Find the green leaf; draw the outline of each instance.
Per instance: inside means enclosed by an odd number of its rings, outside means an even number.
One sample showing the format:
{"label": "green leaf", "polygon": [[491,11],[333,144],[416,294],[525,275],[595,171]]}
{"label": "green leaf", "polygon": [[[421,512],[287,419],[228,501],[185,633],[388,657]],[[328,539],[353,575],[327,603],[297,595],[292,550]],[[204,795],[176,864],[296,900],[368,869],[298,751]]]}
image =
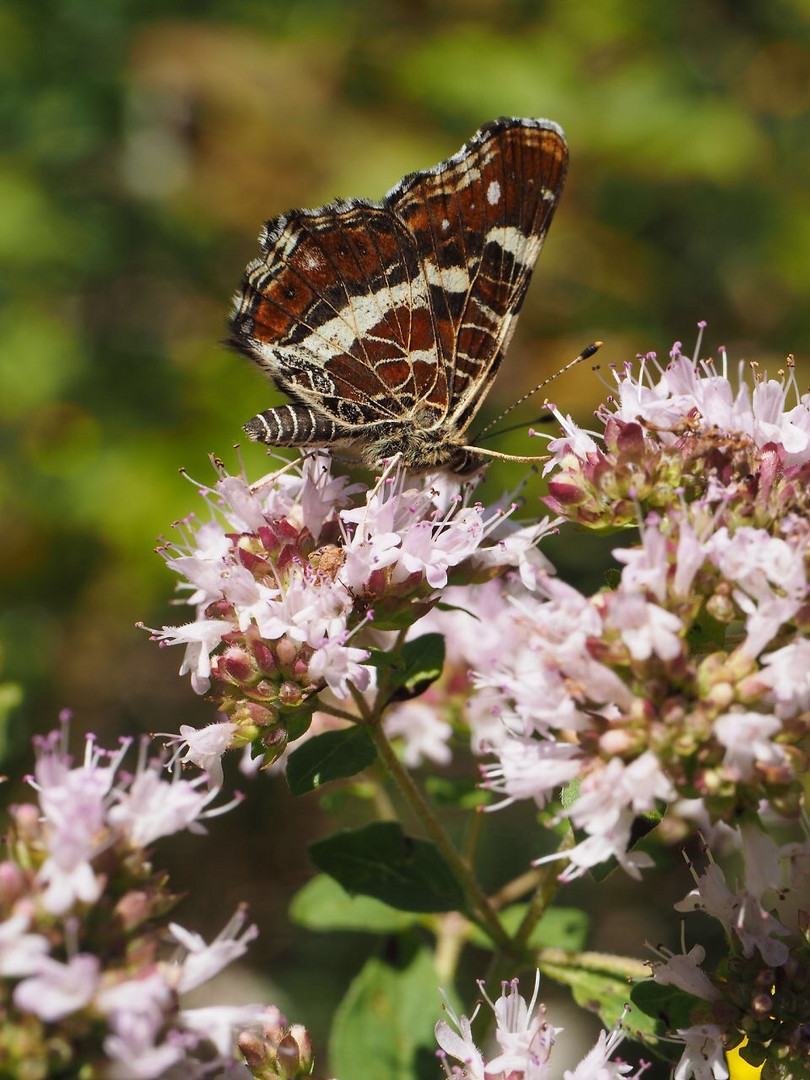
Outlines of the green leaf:
{"label": "green leaf", "polygon": [[406,836],[397,822],[375,822],[360,828],[341,832],[312,844],[309,849],[312,860],[317,868],[333,877],[351,896],[358,893],[376,898],[400,910],[425,913],[462,910],[464,902],[462,890],[437,848],[431,842]]}
{"label": "green leaf", "polygon": [[468,615],[473,619],[480,622],[482,621],[478,615],[468,608],[448,603],[440,600],[436,605],[437,609],[444,612],[459,612]]}
{"label": "green leaf", "polygon": [[389,700],[405,700],[419,695],[441,675],[445,658],[445,647],[443,635],[436,633],[428,633],[413,640],[405,642],[397,652],[386,652],[373,649],[367,662],[378,670],[378,685],[385,690]]}
{"label": "green leaf", "polygon": [[390,597],[387,602],[384,598],[377,600],[374,605],[374,627],[378,630],[395,631],[408,630],[423,616],[429,612],[436,605],[434,600],[424,600],[412,599],[409,605],[404,606],[401,599],[394,597]]}
{"label": "green leaf", "polygon": [[[630,997],[633,985],[650,977],[640,973],[641,961],[600,954],[581,954],[560,960],[540,957],[538,963],[540,970],[554,980],[569,987],[577,1004],[589,1011],[597,1013],[606,1027],[612,1027],[621,1015]],[[623,1026],[630,1033],[650,1045],[657,1045],[661,1034],[658,1023],[645,1014],[633,1010]]]}
{"label": "green leaf", "polygon": [[318,931],[342,930],[375,933],[396,933],[417,923],[417,916],[399,911],[380,901],[366,896],[351,897],[336,881],[323,873],[313,878],[294,896],[290,908],[290,917],[294,922],[311,930]]}
{"label": "green leaf", "polygon": [[410,641],[405,642],[401,651],[401,660],[402,670],[398,672],[398,679],[394,694],[395,700],[402,700],[417,696],[422,693],[441,675],[445,660],[445,644],[443,635],[436,633],[428,633]]}
{"label": "green leaf", "polygon": [[418,950],[406,966],[395,967],[376,957],[370,958],[353,981],[335,1016],[329,1044],[330,1075],[340,1076],[342,1080],[435,1080],[437,1072],[434,1026],[442,1014],[442,1001],[439,991],[439,979],[428,950]]}
{"label": "green leaf", "polygon": [[317,706],[317,700],[313,698],[295,706],[282,708],[280,718],[283,722],[288,734],[288,738],[291,742],[301,737],[309,729],[313,714]]}
{"label": "green leaf", "polygon": [[376,749],[370,736],[362,727],[355,725],[348,728],[324,733],[310,739],[290,754],[287,765],[286,774],[289,787],[293,795],[301,795],[316,789],[325,783],[355,775],[372,764],[376,759]]}
{"label": "green leaf", "polygon": [[[589,920],[586,914],[578,909],[565,907],[554,907],[547,911],[533,929],[528,942],[529,948],[557,948],[567,952],[574,952],[583,948],[589,928]],[[521,924],[528,907],[525,903],[507,906],[499,914],[499,919],[509,935],[513,936]],[[494,948],[491,939],[477,927],[473,927],[470,937],[470,942],[485,948]]]}
{"label": "green leaf", "polygon": [[[657,983],[650,978],[639,982],[633,987],[630,996],[634,1011],[629,1015],[633,1028],[641,1013],[647,1018],[649,1023],[645,1027],[651,1026],[657,1038],[663,1039],[668,1032],[689,1027],[695,1022],[694,1010],[702,1004],[699,999],[674,986]],[[653,1043],[659,1053],[666,1053],[666,1044],[661,1045],[654,1039],[650,1040],[643,1032],[641,1036],[642,1041]],[[673,1061],[678,1059],[680,1047],[672,1046]]]}

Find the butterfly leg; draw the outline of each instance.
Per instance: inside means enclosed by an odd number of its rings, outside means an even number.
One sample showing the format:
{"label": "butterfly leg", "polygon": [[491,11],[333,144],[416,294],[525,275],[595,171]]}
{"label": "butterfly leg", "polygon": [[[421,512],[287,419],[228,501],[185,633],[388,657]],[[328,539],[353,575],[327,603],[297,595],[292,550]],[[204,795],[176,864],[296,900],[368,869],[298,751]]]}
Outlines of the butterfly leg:
{"label": "butterfly leg", "polygon": [[345,439],[348,433],[333,420],[317,413],[307,406],[296,404],[288,404],[266,410],[256,416],[243,426],[250,439],[269,445],[289,447],[297,446],[328,445]]}

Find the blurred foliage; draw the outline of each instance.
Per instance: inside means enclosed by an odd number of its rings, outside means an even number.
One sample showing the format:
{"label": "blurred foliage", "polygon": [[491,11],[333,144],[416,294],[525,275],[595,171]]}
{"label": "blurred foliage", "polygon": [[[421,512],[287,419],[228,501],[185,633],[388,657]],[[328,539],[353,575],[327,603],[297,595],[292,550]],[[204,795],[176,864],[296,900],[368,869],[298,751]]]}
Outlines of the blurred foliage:
{"label": "blurred foliage", "polygon": [[[674,338],[691,344],[699,318],[709,320],[705,350],[728,344],[731,359],[754,359],[773,370],[793,351],[806,379],[810,313],[806,292],[810,247],[810,8],[805,0],[687,0],[673,5],[631,0],[390,0],[103,0],[6,0],[0,8],[0,124],[5,135],[0,175],[0,389],[2,530],[0,534],[0,640],[7,678],[24,688],[10,739],[26,760],[28,733],[51,725],[60,706],[75,707],[82,729],[169,730],[210,720],[208,708],[175,676],[180,654],[160,653],[133,624],[171,622],[170,581],[161,560],[149,554],[156,538],[193,506],[195,497],[177,467],[208,481],[213,451],[235,469],[242,422],[279,398],[258,372],[220,347],[228,305],[263,220],[296,205],[316,205],[340,194],[378,197],[402,175],[452,154],[480,123],[502,114],[549,116],[565,127],[572,152],[568,185],[534,279],[504,373],[485,410],[485,420],[596,337],[606,340],[601,366],[654,349],[664,356]],[[589,370],[576,370],[555,383],[552,397],[563,410],[584,420],[606,391]],[[301,833],[276,843],[293,883],[300,881]],[[597,581],[606,556],[567,542],[557,553],[570,562],[587,560]],[[492,466],[492,488],[515,486],[520,466]],[[259,447],[243,447],[251,475],[264,468]],[[524,434],[505,436],[500,448],[529,453]],[[634,932],[657,940],[647,915],[640,914]]]}

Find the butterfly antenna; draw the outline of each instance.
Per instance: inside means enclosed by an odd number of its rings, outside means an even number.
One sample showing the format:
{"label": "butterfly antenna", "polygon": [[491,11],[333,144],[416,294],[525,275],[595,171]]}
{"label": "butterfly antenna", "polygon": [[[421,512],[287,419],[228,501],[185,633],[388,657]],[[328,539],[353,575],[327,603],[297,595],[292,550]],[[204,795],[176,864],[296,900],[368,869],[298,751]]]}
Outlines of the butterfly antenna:
{"label": "butterfly antenna", "polygon": [[535,424],[546,423],[554,419],[552,412],[546,412],[528,421],[522,421],[493,431],[486,435],[479,436],[479,441],[482,437],[488,439],[494,438],[518,430],[524,430],[528,427],[533,427]]}
{"label": "butterfly antenna", "polygon": [[[600,340],[588,346],[574,359],[566,364],[552,375],[546,378],[533,388],[515,401],[493,420],[476,436],[475,443],[480,442],[487,432],[507,415],[524,402],[559,376],[595,354],[603,344]],[[518,424],[503,430],[510,431],[524,425]],[[493,432],[490,437],[505,433],[503,431]]]}

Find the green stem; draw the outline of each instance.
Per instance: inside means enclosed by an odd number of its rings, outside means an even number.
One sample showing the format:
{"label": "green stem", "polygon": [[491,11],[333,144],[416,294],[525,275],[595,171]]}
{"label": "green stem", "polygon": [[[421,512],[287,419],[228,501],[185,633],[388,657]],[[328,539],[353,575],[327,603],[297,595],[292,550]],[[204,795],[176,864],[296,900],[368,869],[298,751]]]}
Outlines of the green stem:
{"label": "green stem", "polygon": [[533,868],[519,875],[501,887],[490,896],[490,900],[497,911],[509,904],[518,902],[524,897],[539,887],[544,882],[544,875],[538,868]]}
{"label": "green stem", "polygon": [[466,943],[470,924],[466,917],[457,912],[449,912],[437,919],[436,932],[436,947],[434,960],[437,974],[444,984],[451,983],[455,977],[461,952]]}
{"label": "green stem", "polygon": [[[538,875],[535,890],[522,920],[512,939],[510,955],[526,955],[526,946],[535,927],[559,888],[559,881],[551,863],[542,870],[533,871]],[[506,958],[503,954],[494,954],[484,981],[487,986],[499,983],[508,973]],[[569,829],[558,848],[560,852],[570,849],[574,843],[573,831]]]}
{"label": "green stem", "polygon": [[358,720],[357,714],[349,712],[331,704],[318,702],[318,711],[352,723],[357,724]]}
{"label": "green stem", "polygon": [[499,948],[510,953],[515,952],[511,940],[499,921],[495,912],[468,865],[458,853],[408,771],[402,766],[385,734],[378,717],[366,726],[383,763],[407,803],[454,873],[462,888],[471,914]]}
{"label": "green stem", "polygon": [[[554,869],[554,862],[546,865],[539,884],[530,900],[528,908],[514,937],[515,943],[525,947],[535,927],[558,891],[559,885],[558,877]],[[558,848],[558,852],[564,852],[574,846],[574,837],[573,830],[569,827]]]}

